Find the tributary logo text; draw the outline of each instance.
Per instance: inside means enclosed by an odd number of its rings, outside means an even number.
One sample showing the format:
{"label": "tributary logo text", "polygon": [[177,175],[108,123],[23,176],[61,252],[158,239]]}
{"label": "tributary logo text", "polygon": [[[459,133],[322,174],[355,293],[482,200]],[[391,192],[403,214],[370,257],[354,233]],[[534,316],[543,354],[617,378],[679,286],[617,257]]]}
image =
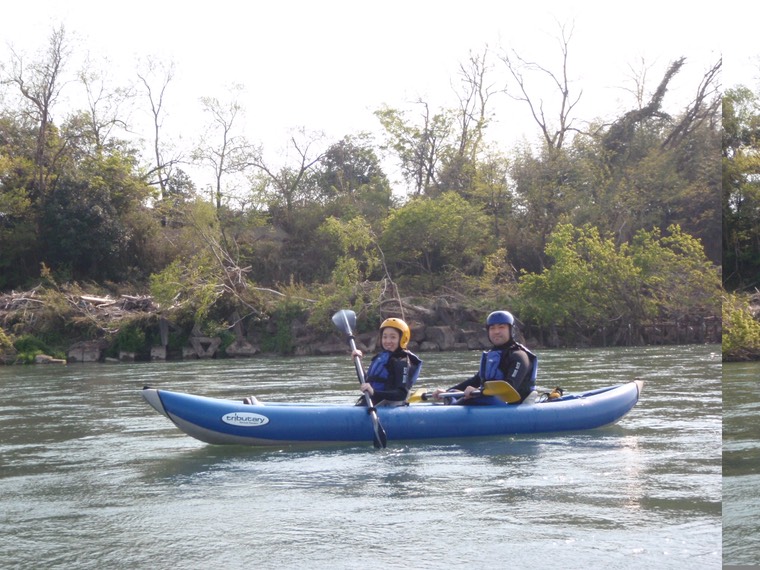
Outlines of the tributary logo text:
{"label": "tributary logo text", "polygon": [[265,425],[269,422],[269,418],[260,414],[249,412],[234,412],[223,415],[221,419],[223,422],[232,425],[254,427]]}

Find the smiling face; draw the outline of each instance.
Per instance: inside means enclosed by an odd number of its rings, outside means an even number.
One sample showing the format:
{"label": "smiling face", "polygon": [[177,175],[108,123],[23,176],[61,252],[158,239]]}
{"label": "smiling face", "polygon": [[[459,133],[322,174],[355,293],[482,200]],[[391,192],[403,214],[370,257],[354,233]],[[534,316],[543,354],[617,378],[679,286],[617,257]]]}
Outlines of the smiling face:
{"label": "smiling face", "polygon": [[385,327],[381,333],[381,344],[384,350],[387,350],[391,352],[395,351],[399,347],[401,336],[401,332],[393,328],[389,327]]}
{"label": "smiling face", "polygon": [[507,324],[493,324],[488,329],[488,335],[489,339],[494,346],[499,346],[505,344],[511,339],[511,327]]}

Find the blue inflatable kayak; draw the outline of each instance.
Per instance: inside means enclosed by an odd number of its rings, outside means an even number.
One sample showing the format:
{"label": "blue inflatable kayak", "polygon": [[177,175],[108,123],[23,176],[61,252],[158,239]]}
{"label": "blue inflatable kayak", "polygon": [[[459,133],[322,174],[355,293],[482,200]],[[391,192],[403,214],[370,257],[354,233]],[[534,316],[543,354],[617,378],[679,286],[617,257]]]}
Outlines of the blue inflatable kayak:
{"label": "blue inflatable kayak", "polygon": [[[255,446],[365,442],[373,442],[373,425],[367,408],[346,404],[243,403],[239,401],[213,398],[145,387],[141,392],[146,401],[160,413],[166,416],[184,433],[201,441],[213,444],[233,444]],[[515,405],[470,406],[421,403],[395,407],[376,407],[378,418],[387,435],[387,441],[420,440],[558,432],[592,429],[616,423],[633,408],[643,387],[643,381],[637,380],[628,383],[564,396],[560,399]]]}

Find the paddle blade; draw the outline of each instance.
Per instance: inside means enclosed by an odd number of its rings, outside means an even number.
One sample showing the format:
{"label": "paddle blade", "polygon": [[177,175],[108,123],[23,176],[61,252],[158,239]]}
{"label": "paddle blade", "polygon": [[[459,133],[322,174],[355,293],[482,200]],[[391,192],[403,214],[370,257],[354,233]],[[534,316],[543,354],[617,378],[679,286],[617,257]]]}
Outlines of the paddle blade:
{"label": "paddle blade", "polygon": [[521,401],[521,397],[512,385],[504,381],[486,381],[484,384],[483,395],[495,396],[507,403],[517,403]]}
{"label": "paddle blade", "polygon": [[409,396],[408,401],[411,405],[413,403],[418,403],[426,400],[425,395],[426,397],[426,392],[424,388],[418,388],[414,393]]}
{"label": "paddle blade", "polygon": [[373,426],[375,431],[374,434],[373,443],[374,447],[378,449],[387,447],[387,436],[385,431],[375,413],[373,420],[374,424]]}
{"label": "paddle blade", "polygon": [[356,327],[356,314],[351,310],[342,310],[335,313],[332,317],[332,321],[337,328],[345,333],[346,335],[353,336],[353,331]]}

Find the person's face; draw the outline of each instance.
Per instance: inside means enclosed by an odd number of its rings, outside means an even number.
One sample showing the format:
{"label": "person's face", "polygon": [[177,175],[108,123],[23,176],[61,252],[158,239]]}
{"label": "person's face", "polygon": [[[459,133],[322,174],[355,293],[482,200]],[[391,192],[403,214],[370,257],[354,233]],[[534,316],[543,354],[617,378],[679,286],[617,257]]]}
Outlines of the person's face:
{"label": "person's face", "polygon": [[509,341],[511,337],[510,326],[506,324],[493,324],[488,329],[488,333],[489,339],[493,345],[498,346],[504,344]]}
{"label": "person's face", "polygon": [[399,346],[400,341],[401,337],[401,332],[393,328],[387,327],[382,330],[381,336],[381,343],[384,350],[392,351],[396,350]]}

